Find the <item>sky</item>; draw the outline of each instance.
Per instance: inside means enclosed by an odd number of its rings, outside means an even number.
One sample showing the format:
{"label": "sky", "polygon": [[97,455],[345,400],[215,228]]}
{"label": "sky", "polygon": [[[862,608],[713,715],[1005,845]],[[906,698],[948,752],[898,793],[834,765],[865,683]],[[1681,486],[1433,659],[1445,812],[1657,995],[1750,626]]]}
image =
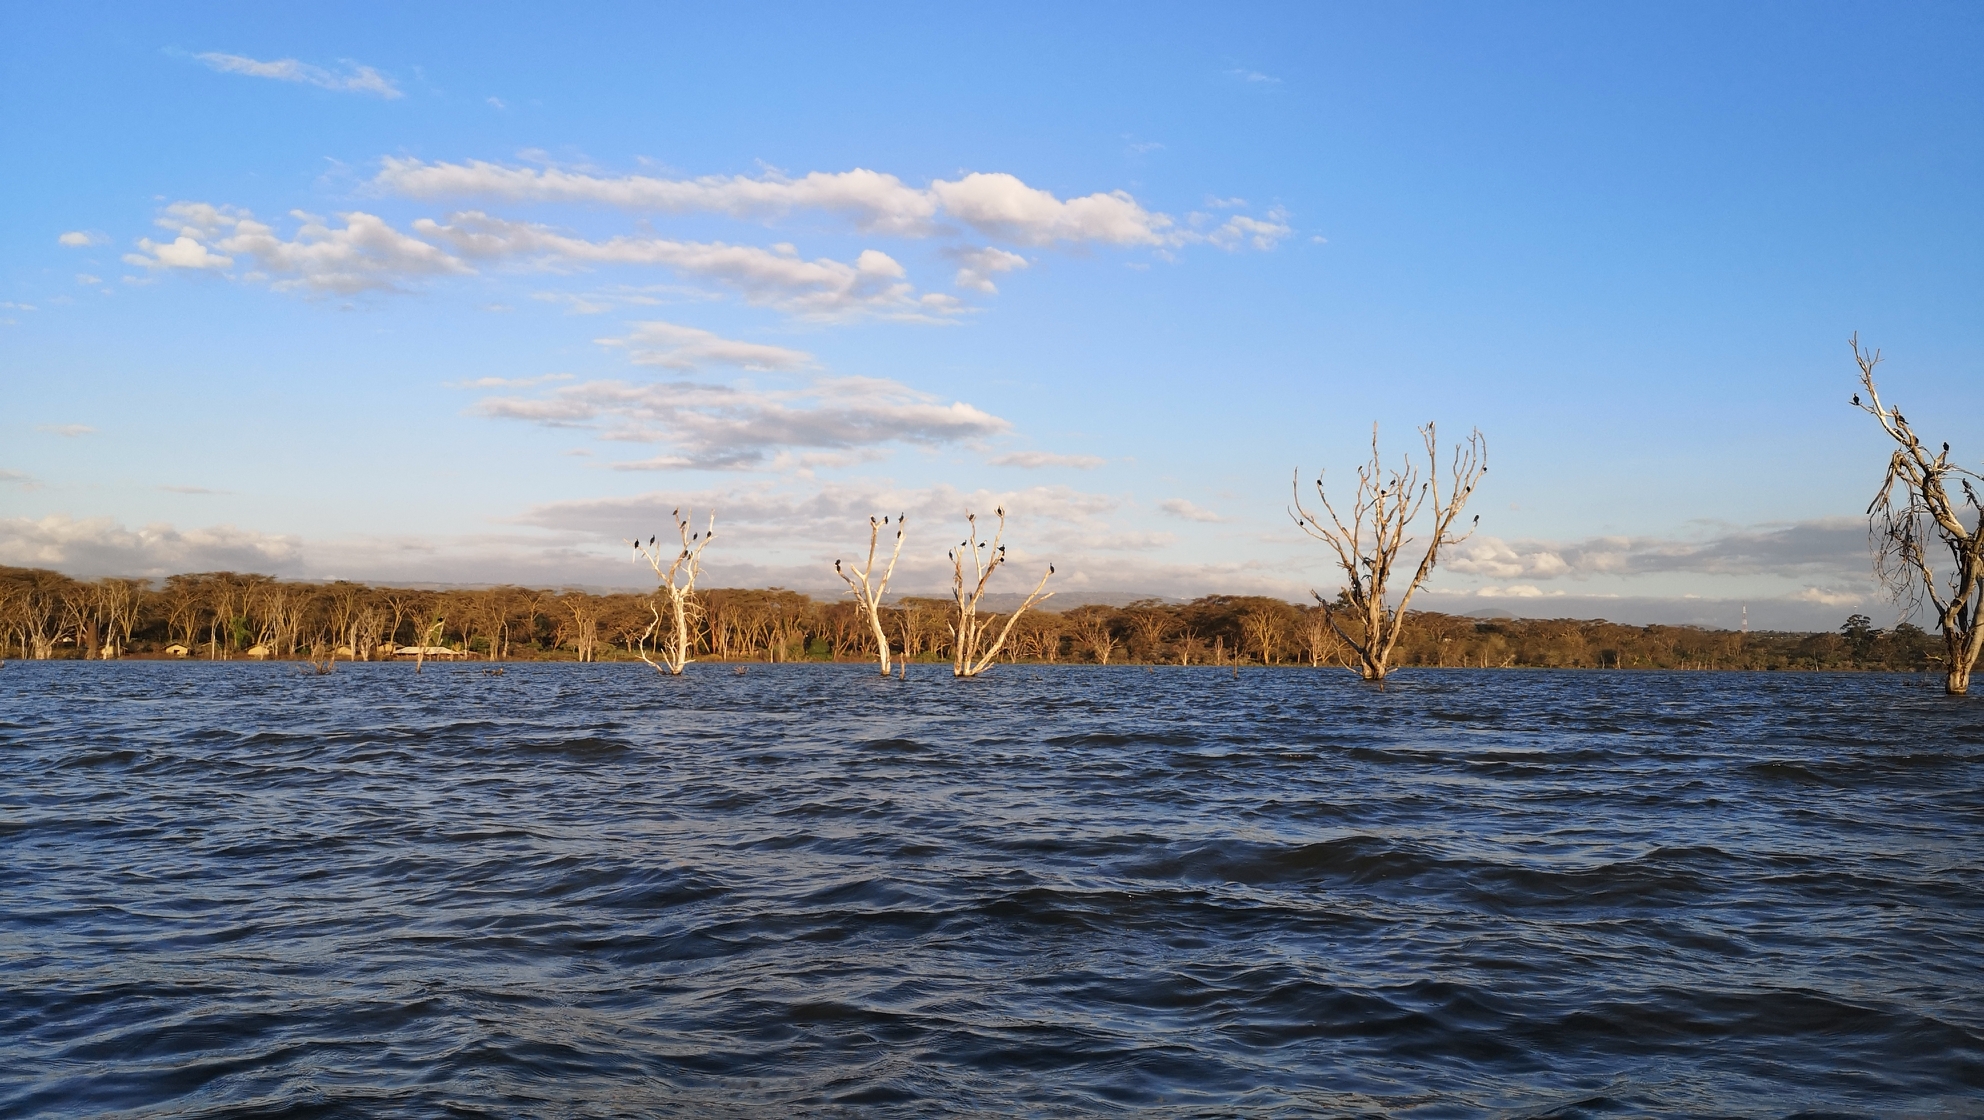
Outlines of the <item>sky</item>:
{"label": "sky", "polygon": [[1583,4],[834,6],[3,4],[0,15],[0,562],[95,576],[229,569],[317,579],[634,588],[652,580],[623,542],[672,531],[671,510],[716,517],[705,585],[834,590],[833,561],[863,554],[869,516],[908,515],[899,590],[941,589],[967,514],[1006,509],[1010,591],[1052,562],[1063,596],[1330,593],[1342,582],[1287,512],[1295,478],[1345,496],[1376,432],[1387,465],[1425,456],[1416,428],[1434,421],[1442,455],[1477,427],[1490,448],[1474,537],[1448,549],[1418,606],[1445,611],[1805,629],[1898,612],[1871,582],[1864,513],[1889,454],[1872,419],[1853,408],[1852,334],[1883,351],[1882,392],[1970,463],[1984,453],[1983,9],[1971,4]]}

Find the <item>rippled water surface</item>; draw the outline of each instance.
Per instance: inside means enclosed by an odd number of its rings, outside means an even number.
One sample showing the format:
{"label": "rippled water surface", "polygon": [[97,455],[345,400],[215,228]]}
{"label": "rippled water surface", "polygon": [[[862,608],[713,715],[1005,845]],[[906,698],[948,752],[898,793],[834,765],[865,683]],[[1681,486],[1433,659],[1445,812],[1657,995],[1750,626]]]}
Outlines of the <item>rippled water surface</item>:
{"label": "rippled water surface", "polygon": [[1903,675],[1407,672],[1385,692],[1314,670],[1002,668],[962,683],[932,666],[885,684],[857,666],[697,666],[675,681],[637,665],[342,666],[326,677],[279,665],[8,663],[0,685],[0,1115],[245,1115],[1382,1114],[1977,1113],[1984,1063],[1984,699],[1953,700]]}

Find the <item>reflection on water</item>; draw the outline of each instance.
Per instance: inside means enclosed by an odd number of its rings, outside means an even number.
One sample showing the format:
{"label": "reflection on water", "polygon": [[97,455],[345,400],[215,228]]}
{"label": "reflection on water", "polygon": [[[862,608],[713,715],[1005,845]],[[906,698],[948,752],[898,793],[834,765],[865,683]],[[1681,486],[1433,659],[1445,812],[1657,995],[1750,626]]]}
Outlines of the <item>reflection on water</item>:
{"label": "reflection on water", "polygon": [[1403,674],[1383,693],[1313,670],[1001,668],[975,683],[927,673],[886,684],[858,666],[697,666],[675,681],[637,665],[514,665],[500,678],[461,666],[346,665],[322,678],[279,665],[9,664],[0,682],[0,1115],[761,1115],[768,1112],[1405,1114],[1971,1110],[1984,1080],[1984,709],[1904,677],[1431,671]]}

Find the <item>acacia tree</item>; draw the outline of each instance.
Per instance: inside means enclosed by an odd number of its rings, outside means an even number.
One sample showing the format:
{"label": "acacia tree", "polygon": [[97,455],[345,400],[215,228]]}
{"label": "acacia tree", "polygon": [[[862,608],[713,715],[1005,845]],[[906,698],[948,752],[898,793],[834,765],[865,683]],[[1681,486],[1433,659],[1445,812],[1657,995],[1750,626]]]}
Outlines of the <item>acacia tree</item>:
{"label": "acacia tree", "polygon": [[[1005,548],[1003,544],[1004,510],[1000,506],[996,511],[999,524],[992,539],[982,542],[978,540],[975,515],[967,511],[968,537],[948,555],[954,564],[953,602],[955,615],[949,626],[953,641],[954,677],[973,677],[989,668],[1020,617],[1034,604],[1052,596],[1043,588],[1055,570],[1050,564],[1035,588],[1009,617],[989,646],[984,644],[986,633],[995,618],[979,618],[978,607],[992,575],[1005,561]],[[972,560],[974,581],[968,589],[963,565],[967,556]]]}
{"label": "acacia tree", "polygon": [[[1984,608],[1984,510],[1973,482],[1984,480],[1978,473],[1951,463],[1948,442],[1932,454],[1898,409],[1882,403],[1873,374],[1882,359],[1879,350],[1863,351],[1854,335],[1850,342],[1868,399],[1853,396],[1853,404],[1872,415],[1895,444],[1882,486],[1867,510],[1876,578],[1896,599],[1912,609],[1926,595],[1935,610],[1945,644],[1946,691],[1954,696],[1967,693],[1970,677],[1984,643],[1984,628],[1979,625],[1979,611]],[[1931,558],[1933,545],[1947,551],[1952,570],[1940,577]],[[1961,490],[1961,504],[1948,493],[1952,481]]]}
{"label": "acacia tree", "polygon": [[[653,619],[636,644],[636,653],[659,672],[681,675],[693,649],[690,630],[695,582],[700,572],[700,554],[713,538],[714,511],[710,513],[706,531],[692,534],[690,521],[677,509],[673,514],[680,540],[680,549],[663,568],[664,549],[653,535],[644,546],[639,540],[628,542],[634,547],[637,560],[645,559],[653,569],[659,584],[657,593],[647,601]],[[664,626],[658,600],[665,594],[670,607],[670,628],[656,642],[662,661],[659,665],[648,655],[646,641]]]}
{"label": "acacia tree", "polygon": [[[880,531],[889,524],[886,516],[879,521],[871,516],[869,520],[871,535],[869,552],[865,566],[859,570],[844,568],[840,560],[835,560],[835,570],[848,585],[851,594],[855,596],[859,611],[871,628],[878,653],[881,677],[891,676],[891,647],[881,613],[881,602],[904,542],[903,523],[907,515],[898,515],[894,547],[887,566],[878,581],[872,580]],[[905,660],[910,655],[905,646]]]}
{"label": "acacia tree", "polygon": [[[1466,541],[1472,530],[1456,535],[1452,528],[1486,470],[1486,440],[1477,428],[1454,449],[1447,492],[1442,496],[1435,425],[1430,422],[1420,430],[1428,458],[1424,477],[1409,456],[1399,468],[1385,472],[1378,447],[1377,425],[1373,424],[1370,460],[1357,470],[1357,482],[1347,522],[1327,496],[1320,471],[1315,483],[1318,498],[1330,521],[1326,526],[1302,504],[1299,469],[1291,483],[1295,501],[1289,513],[1304,532],[1330,546],[1346,579],[1339,603],[1312,592],[1335,634],[1356,653],[1361,678],[1381,683],[1386,677],[1410,599],[1425,583],[1438,562],[1440,549]],[[1414,573],[1394,607],[1388,597],[1395,567],[1405,549],[1415,541],[1407,531],[1428,510],[1431,516],[1431,534]],[[1355,636],[1339,622],[1339,612],[1349,614]]]}

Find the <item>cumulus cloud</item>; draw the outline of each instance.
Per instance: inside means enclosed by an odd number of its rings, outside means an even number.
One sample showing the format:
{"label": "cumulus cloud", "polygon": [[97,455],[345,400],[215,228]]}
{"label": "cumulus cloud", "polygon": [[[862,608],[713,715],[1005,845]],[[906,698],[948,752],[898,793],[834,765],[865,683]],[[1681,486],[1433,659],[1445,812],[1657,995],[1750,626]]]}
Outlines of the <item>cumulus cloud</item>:
{"label": "cumulus cloud", "polygon": [[1862,593],[1815,586],[1808,586],[1790,596],[1793,600],[1828,607],[1845,607],[1859,604],[1866,598]]}
{"label": "cumulus cloud", "polygon": [[771,345],[726,339],[705,330],[658,321],[634,323],[632,332],[624,338],[603,338],[594,340],[600,345],[626,349],[633,364],[680,370],[691,370],[710,365],[727,365],[766,371],[786,371],[802,369],[814,364],[813,356],[802,351]]}
{"label": "cumulus cloud", "polygon": [[683,180],[643,176],[603,177],[551,168],[514,168],[478,160],[460,164],[388,158],[374,181],[378,187],[404,196],[429,199],[486,197],[518,202],[587,202],[632,210],[676,213],[709,212],[750,219],[772,219],[803,208],[837,213],[865,231],[921,236],[931,233],[937,211],[937,200],[889,175],[862,169],[838,173],[814,172],[798,179],[772,174],[760,178],[712,176]]}
{"label": "cumulus cloud", "polygon": [[537,397],[488,397],[474,407],[479,414],[552,426],[595,430],[602,439],[660,445],[669,451],[651,459],[620,465],[632,469],[739,469],[763,465],[780,453],[802,448],[848,453],[895,443],[934,445],[1001,434],[1010,423],[963,402],[948,403],[890,380],[857,377],[816,378],[800,388],[764,389],[688,381],[636,384],[608,379],[564,386]]}
{"label": "cumulus cloud", "polygon": [[994,274],[1027,268],[1029,263],[1024,256],[995,248],[988,247],[956,253],[961,265],[953,281],[957,287],[975,290],[988,294],[996,294],[997,289],[990,277]]}
{"label": "cumulus cloud", "polygon": [[0,517],[0,564],[49,568],[84,577],[119,576],[157,577],[179,572],[223,570],[264,571],[293,566],[302,547],[298,538],[265,534],[223,526],[182,531],[161,523],[131,531],[109,518],[75,519],[57,513],[38,519]]}
{"label": "cumulus cloud", "polygon": [[618,236],[601,242],[571,237],[539,225],[503,220],[478,211],[453,215],[446,224],[423,218],[412,225],[419,234],[450,246],[464,258],[483,260],[524,259],[540,267],[583,265],[649,265],[665,267],[690,278],[719,282],[739,290],[747,300],[809,317],[840,318],[861,314],[922,318],[950,315],[961,308],[957,300],[942,294],[917,295],[900,263],[878,250],[864,250],[851,264],[824,258],[808,261],[791,252],[715,242],[702,243],[647,237]]}
{"label": "cumulus cloud", "polygon": [[1597,576],[1690,573],[1708,575],[1859,573],[1867,568],[1865,523],[1853,518],[1832,518],[1805,522],[1732,529],[1694,539],[1614,536],[1595,537],[1576,542],[1508,541],[1493,537],[1476,537],[1441,561],[1444,569],[1498,579],[1544,580]]}
{"label": "cumulus cloud", "polygon": [[1210,523],[1222,522],[1226,519],[1215,512],[1198,506],[1188,500],[1180,498],[1173,498],[1160,502],[1159,508],[1170,514],[1187,520]]}
{"label": "cumulus cloud", "polygon": [[300,223],[293,238],[285,239],[244,209],[194,202],[176,202],[165,209],[156,224],[177,234],[170,243],[139,239],[140,252],[125,255],[124,262],[153,270],[181,269],[226,271],[242,256],[253,262],[254,270],[242,278],[270,281],[277,290],[348,294],[369,290],[393,290],[411,278],[471,273],[473,269],[440,248],[395,230],[377,216],[355,211],[341,215],[344,228],[332,228],[325,219],[295,210],[290,215]]}
{"label": "cumulus cloud", "polygon": [[1239,247],[1244,243],[1262,251],[1272,250],[1283,239],[1293,232],[1287,221],[1287,212],[1279,206],[1269,211],[1265,219],[1256,219],[1242,215],[1232,216],[1206,238],[1217,246],[1231,250]]}
{"label": "cumulus cloud", "polygon": [[830,487],[806,488],[771,482],[689,491],[675,490],[622,497],[559,501],[531,507],[514,520],[529,526],[580,534],[617,545],[635,526],[665,525],[673,508],[718,511],[718,527],[734,549],[803,550],[829,549],[850,541],[851,527],[864,526],[869,515],[907,513],[913,547],[905,554],[905,568],[934,576],[949,569],[942,559],[946,541],[964,530],[966,511],[977,511],[984,529],[998,507],[1007,510],[1009,555],[1022,562],[1048,548],[1068,555],[1076,548],[1144,549],[1162,544],[1151,535],[1121,534],[1108,523],[1107,515],[1121,505],[1115,498],[1056,485],[1002,490],[961,490],[953,486],[905,487],[875,479],[853,479]]}
{"label": "cumulus cloud", "polygon": [[1105,462],[1102,458],[1090,455],[1076,454],[1060,454],[1030,450],[1002,454],[989,460],[992,465],[1032,469],[1060,467],[1086,470],[1098,468]]}
{"label": "cumulus cloud", "polygon": [[105,243],[108,239],[106,235],[96,231],[68,231],[59,235],[58,240],[59,244],[66,247],[88,247]]}
{"label": "cumulus cloud", "polygon": [[1022,245],[1085,244],[1158,247],[1181,242],[1170,216],[1147,210],[1124,190],[1063,199],[1007,173],[968,172],[953,180],[936,179],[924,188],[910,186],[894,175],[859,168],[844,172],[813,172],[798,178],[777,174],[671,179],[641,175],[607,177],[555,168],[513,167],[482,161],[455,163],[388,158],[373,181],[376,188],[415,198],[486,197],[518,202],[585,202],[639,211],[717,213],[743,219],[771,220],[802,209],[836,214],[864,231],[917,238],[944,234],[948,223],[958,223],[986,237]]}
{"label": "cumulus cloud", "polygon": [[211,69],[221,72],[310,85],[339,92],[368,93],[388,99],[396,99],[404,95],[395,84],[372,67],[345,61],[343,73],[336,73],[292,58],[269,61],[261,61],[243,56],[209,51],[195,56]]}
{"label": "cumulus cloud", "polygon": [[1120,190],[1061,201],[1048,191],[1030,187],[1014,175],[1003,173],[970,173],[954,181],[935,180],[930,189],[946,213],[984,235],[1021,244],[1044,245],[1058,241],[1132,245],[1164,245],[1164,232],[1174,224],[1169,217],[1144,210],[1128,193]]}

